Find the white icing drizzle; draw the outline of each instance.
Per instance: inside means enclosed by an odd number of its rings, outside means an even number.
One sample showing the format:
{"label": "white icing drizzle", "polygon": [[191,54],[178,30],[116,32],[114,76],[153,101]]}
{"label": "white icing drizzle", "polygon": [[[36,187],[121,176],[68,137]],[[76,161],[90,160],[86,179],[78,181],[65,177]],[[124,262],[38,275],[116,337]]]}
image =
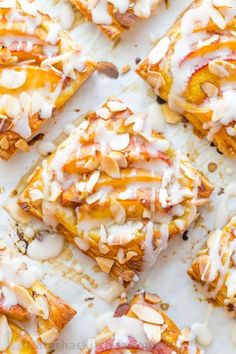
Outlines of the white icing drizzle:
{"label": "white icing drizzle", "polygon": [[[108,5],[111,4],[122,14],[126,13],[131,6],[131,1],[127,0],[101,0],[95,1],[91,0],[93,1],[88,1],[88,9],[91,10],[92,19],[94,23],[102,25],[110,25],[114,22],[108,10]],[[157,5],[161,0],[137,0],[133,6],[133,10],[136,16],[140,17],[144,17],[146,18],[150,16],[152,11]]]}
{"label": "white icing drizzle", "polygon": [[63,249],[64,245],[64,238],[58,234],[50,233],[45,233],[44,235],[41,233],[39,238],[36,237],[28,246],[27,249],[27,254],[30,258],[41,261],[48,260],[54,258],[55,258],[60,255]]}
{"label": "white icing drizzle", "polygon": [[[216,210],[215,225],[216,228],[222,228],[226,223],[229,219],[230,217],[236,213],[236,207],[235,203],[236,193],[236,183],[234,182],[230,182],[226,187]],[[231,198],[233,199],[234,203],[230,203]],[[232,205],[232,209],[230,208]]]}
{"label": "white icing drizzle", "polygon": [[210,304],[208,308],[206,320],[202,323],[194,323],[191,327],[191,329],[195,335],[198,343],[201,345],[205,346],[209,346],[212,342],[213,338],[212,334],[209,328],[209,321],[210,317],[212,314],[214,309],[212,305]]}

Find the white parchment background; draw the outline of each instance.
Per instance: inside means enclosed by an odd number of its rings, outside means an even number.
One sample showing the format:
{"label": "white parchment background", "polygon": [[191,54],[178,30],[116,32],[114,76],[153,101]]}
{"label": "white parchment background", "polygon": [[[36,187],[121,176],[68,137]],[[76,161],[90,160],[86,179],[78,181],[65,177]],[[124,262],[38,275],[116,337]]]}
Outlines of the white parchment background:
{"label": "white parchment background", "polygon": [[[141,282],[137,287],[157,292],[170,307],[168,313],[180,327],[190,326],[194,322],[202,322],[205,318],[208,305],[201,294],[196,292],[191,281],[185,273],[196,251],[204,241],[207,232],[213,228],[216,216],[216,211],[219,206],[224,195],[218,196],[217,192],[222,188],[235,181],[236,172],[235,163],[222,156],[206,141],[200,140],[192,134],[191,127],[180,122],[177,126],[167,126],[167,135],[173,143],[174,147],[188,153],[194,165],[206,174],[215,185],[216,189],[209,206],[204,210],[200,219],[190,231],[188,241],[183,241],[181,237],[171,241],[168,250],[161,255],[155,267],[149,274],[145,282]],[[127,33],[122,36],[122,42],[115,46],[111,43],[98,31],[94,25],[86,23],[81,16],[75,15],[76,19],[70,31],[74,40],[82,46],[90,56],[96,60],[113,61],[119,70],[126,64],[131,65],[132,70],[115,81],[96,74],[87,82],[49,124],[42,129],[45,134],[45,141],[52,141],[56,138],[66,125],[88,111],[96,109],[111,95],[115,95],[122,99],[135,111],[145,111],[155,98],[151,97],[149,87],[134,73],[136,57],[144,58],[153,45],[150,41],[150,34],[158,39],[162,36],[171,25],[179,14],[190,4],[191,0],[171,0],[169,9],[161,7],[156,15],[150,19],[137,24]],[[63,331],[60,340],[60,348],[55,352],[62,354],[75,354],[79,352],[79,348],[91,337],[96,334],[95,318],[107,311],[112,311],[115,304],[109,305],[100,299],[114,287],[114,282],[102,274],[97,272],[95,265],[83,255],[71,247],[66,246],[64,253],[58,260],[44,264],[47,271],[45,281],[50,288],[78,310],[78,315]],[[10,193],[18,183],[21,178],[38,158],[37,149],[35,145],[28,154],[17,153],[9,162],[0,162],[0,185],[2,192],[0,196],[0,205],[4,205]],[[207,354],[232,354],[236,352],[231,339],[231,331],[234,321],[221,309],[216,309],[211,317],[209,325],[213,334],[213,344],[205,350]],[[65,24],[65,9],[70,10],[65,0],[56,1],[50,0],[35,0],[39,4]],[[14,224],[5,211],[0,209],[0,235],[10,244],[15,232]],[[210,162],[215,162],[218,167],[214,173],[209,173],[207,167]],[[236,201],[232,200],[229,215],[236,211]],[[227,175],[227,168],[232,168],[233,175]],[[80,109],[79,113],[74,110]],[[118,292],[123,290],[118,288]]]}

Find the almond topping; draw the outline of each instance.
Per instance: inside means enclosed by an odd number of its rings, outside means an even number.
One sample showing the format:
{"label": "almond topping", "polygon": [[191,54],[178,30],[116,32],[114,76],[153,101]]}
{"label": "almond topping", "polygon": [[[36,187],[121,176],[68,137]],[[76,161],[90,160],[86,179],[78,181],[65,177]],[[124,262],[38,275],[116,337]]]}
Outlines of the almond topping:
{"label": "almond topping", "polygon": [[159,312],[152,308],[148,306],[136,304],[134,304],[133,306],[132,304],[131,310],[140,320],[154,324],[160,325],[164,324],[164,319],[162,315]]}
{"label": "almond topping", "polygon": [[100,175],[100,171],[97,170],[93,172],[90,177],[86,185],[86,189],[88,192],[92,192],[95,186],[99,179]]}
{"label": "almond topping", "polygon": [[101,157],[101,161],[100,162],[102,170],[110,177],[115,179],[120,177],[120,169],[118,164],[116,160],[112,159],[109,155],[105,155]]}
{"label": "almond topping", "polygon": [[12,332],[7,320],[7,319],[4,315],[0,315],[0,350],[1,352],[7,350],[11,342],[12,336]]}
{"label": "almond topping", "polygon": [[121,225],[122,223],[123,225],[126,219],[126,212],[123,206],[116,200],[113,200],[111,201],[110,210],[117,223]]}
{"label": "almond topping", "polygon": [[110,259],[102,257],[97,257],[95,258],[98,265],[101,269],[104,272],[108,274],[109,274],[114,263],[114,260],[112,259]]}
{"label": "almond topping", "polygon": [[149,54],[148,58],[151,65],[156,64],[157,64],[163,59],[166,54],[168,50],[170,45],[170,41],[169,37],[163,37]]}
{"label": "almond topping", "polygon": [[37,304],[26,289],[20,286],[14,286],[13,289],[17,297],[18,304],[24,308],[30,313],[36,315],[40,315],[42,311],[38,304]]}
{"label": "almond topping", "polygon": [[9,147],[9,143],[5,135],[0,141],[0,148],[4,149],[2,150],[7,150]]}
{"label": "almond topping", "polygon": [[144,300],[147,302],[151,304],[156,304],[161,302],[161,298],[157,295],[156,294],[148,293],[145,292],[144,296]]}
{"label": "almond topping", "polygon": [[57,339],[59,334],[57,329],[55,328],[51,328],[49,331],[42,333],[39,337],[44,344],[50,344],[54,343]]}
{"label": "almond topping", "polygon": [[112,152],[108,155],[113,159],[116,160],[120,168],[125,168],[129,165],[128,164],[126,157],[120,152]]}
{"label": "almond topping", "polygon": [[214,97],[216,97],[217,96],[219,91],[217,87],[213,84],[209,82],[204,82],[206,83],[201,84],[201,87],[203,91],[209,98]]}
{"label": "almond topping", "polygon": [[180,120],[181,122],[182,117],[181,115],[169,108],[168,104],[163,104],[161,107],[165,117],[166,122],[172,124],[177,124]]}
{"label": "almond topping", "polygon": [[210,12],[210,16],[212,20],[216,25],[216,26],[222,30],[225,29],[226,25],[227,25],[226,21],[219,11],[216,8],[212,7],[211,6]]}
{"label": "almond topping", "polygon": [[103,107],[103,108],[98,109],[96,112],[97,115],[103,119],[107,120],[108,119],[111,117],[111,113],[107,108]]}
{"label": "almond topping", "polygon": [[101,242],[99,242],[98,245],[100,253],[105,255],[105,254],[109,253],[110,250],[108,245],[105,244]]}
{"label": "almond topping", "polygon": [[117,68],[113,63],[109,62],[100,62],[98,63],[97,64],[97,71],[102,74],[110,78],[115,79],[119,76],[119,73]]}
{"label": "almond topping", "polygon": [[29,147],[27,143],[24,139],[20,139],[15,143],[15,147],[22,151],[27,152],[29,151]]}
{"label": "almond topping", "polygon": [[232,68],[230,63],[227,62],[223,60],[215,60],[211,62],[210,62],[208,66],[210,72],[215,75],[222,78],[227,77],[231,76],[230,75],[227,69],[228,69]]}
{"label": "almond topping", "polygon": [[159,90],[165,83],[165,81],[161,73],[153,71],[149,71],[148,74],[147,78],[147,82],[153,87],[156,94],[159,94]]}
{"label": "almond topping", "polygon": [[49,317],[49,309],[47,297],[43,295],[37,295],[35,298],[36,303],[38,304],[42,311],[41,317],[43,318],[41,319],[47,320]]}
{"label": "almond topping", "polygon": [[127,107],[124,103],[115,101],[109,101],[107,104],[107,105],[111,112],[121,112],[126,110],[127,108]]}
{"label": "almond topping", "polygon": [[122,134],[117,134],[117,136],[113,139],[111,140],[110,144],[110,148],[115,151],[120,151],[126,149],[128,147],[130,140],[130,138],[129,133],[126,133]]}
{"label": "almond topping", "polygon": [[144,330],[144,331],[148,338],[151,343],[152,344],[154,345],[160,342],[161,340],[161,327],[159,325],[155,325],[146,323],[145,322],[143,326]]}

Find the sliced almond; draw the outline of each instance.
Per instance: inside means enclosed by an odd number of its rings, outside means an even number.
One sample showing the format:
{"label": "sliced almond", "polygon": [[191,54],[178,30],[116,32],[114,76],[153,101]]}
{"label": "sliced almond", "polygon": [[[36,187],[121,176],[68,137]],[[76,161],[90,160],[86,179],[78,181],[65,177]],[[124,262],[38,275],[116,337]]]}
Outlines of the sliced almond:
{"label": "sliced almond", "polygon": [[144,300],[149,303],[152,304],[157,304],[161,302],[161,299],[158,295],[146,292],[144,294]]}
{"label": "sliced almond", "polygon": [[232,2],[229,0],[212,0],[213,5],[216,7],[227,7],[232,8],[233,6]]}
{"label": "sliced almond", "polygon": [[102,257],[96,257],[95,259],[97,263],[103,272],[107,273],[108,274],[109,274],[114,263],[114,261],[115,260]]}
{"label": "sliced almond", "polygon": [[2,150],[7,150],[9,147],[9,143],[5,135],[0,141],[0,148],[4,149]]}
{"label": "sliced almond", "polygon": [[116,160],[112,159],[113,158],[108,155],[103,155],[101,158],[100,163],[102,170],[110,177],[115,179],[120,177],[120,169],[118,164]]}
{"label": "sliced almond", "polygon": [[116,200],[113,200],[111,201],[110,210],[117,223],[121,225],[122,223],[123,225],[126,219],[126,212],[123,206]]}
{"label": "sliced almond", "polygon": [[149,54],[148,58],[151,65],[157,64],[163,59],[167,52],[169,48],[170,44],[170,39],[169,37],[165,37],[161,39],[154,48]]}
{"label": "sliced almond", "polygon": [[125,256],[125,257],[119,259],[119,263],[123,265],[124,264],[126,263],[134,257],[136,257],[138,254],[136,252],[132,251],[128,251],[126,255]]}
{"label": "sliced almond", "polygon": [[136,304],[134,304],[133,306],[132,304],[131,310],[140,320],[150,323],[160,325],[164,324],[164,319],[162,315],[159,312],[152,308],[148,306]]}
{"label": "sliced almond", "polygon": [[37,304],[38,304],[42,311],[41,317],[45,320],[47,320],[49,317],[49,309],[47,297],[43,295],[37,295],[36,297],[35,295],[35,300]]}
{"label": "sliced almond", "polygon": [[121,151],[127,148],[130,142],[130,137],[129,133],[124,133],[122,134],[117,134],[117,136],[113,139],[111,140],[110,144],[110,148],[115,151]]}
{"label": "sliced almond", "polygon": [[122,68],[121,72],[122,74],[123,75],[127,73],[131,70],[131,66],[128,64],[123,67]]}
{"label": "sliced almond", "polygon": [[127,107],[124,103],[116,101],[109,101],[107,104],[107,105],[111,112],[121,112],[126,110],[127,108]]}
{"label": "sliced almond", "polygon": [[29,150],[29,146],[27,142],[23,139],[19,139],[15,144],[15,147],[20,150],[26,152],[30,151]]}
{"label": "sliced almond", "polygon": [[128,164],[126,157],[120,152],[111,152],[109,155],[110,157],[116,161],[117,161],[118,164],[120,168],[125,168],[129,165]]}
{"label": "sliced almond", "polygon": [[107,120],[108,119],[111,117],[111,112],[105,107],[103,107],[96,111],[96,114],[103,119]]}
{"label": "sliced almond", "polygon": [[55,328],[51,328],[49,331],[42,333],[39,337],[41,341],[45,344],[53,344],[58,338],[59,333],[57,329]]}
{"label": "sliced almond", "polygon": [[222,15],[216,8],[212,7],[210,9],[210,16],[212,20],[216,25],[216,26],[222,30],[224,30],[227,24],[226,20],[225,19]]}
{"label": "sliced almond", "polygon": [[97,71],[102,74],[110,78],[115,79],[119,76],[119,72],[117,68],[114,64],[110,62],[106,62],[102,61],[97,63]]}
{"label": "sliced almond", "polygon": [[163,104],[161,107],[165,117],[166,122],[170,124],[176,124],[180,121],[182,120],[182,116],[176,112],[169,108],[168,104]]}
{"label": "sliced almond", "polygon": [[7,319],[4,315],[0,315],[0,350],[1,352],[7,350],[11,342],[12,338],[12,332],[7,320]]}
{"label": "sliced almond", "polygon": [[231,76],[230,75],[228,69],[232,69],[231,64],[223,60],[215,60],[211,62],[210,62],[208,66],[210,72],[215,75],[222,78]]}
{"label": "sliced almond", "polygon": [[42,309],[40,307],[32,297],[26,289],[20,286],[15,286],[14,285],[13,290],[16,295],[18,304],[28,311],[30,313],[35,315],[39,315],[42,313]]}
{"label": "sliced almond", "polygon": [[216,97],[217,96],[219,91],[217,87],[213,84],[210,82],[206,82],[202,84],[201,83],[201,87],[203,91],[209,98],[214,97]]}
{"label": "sliced almond", "polygon": [[98,170],[97,170],[93,172],[90,177],[86,185],[86,189],[89,193],[92,192],[95,186],[99,179],[100,175],[100,171]]}
{"label": "sliced almond", "polygon": [[100,253],[104,255],[109,253],[110,251],[110,250],[109,246],[104,243],[100,242],[99,241],[98,245]]}
{"label": "sliced almond", "polygon": [[144,323],[143,327],[144,329],[144,331],[147,336],[147,337],[151,343],[152,344],[154,345],[160,342],[161,340],[161,327],[159,325],[155,325],[147,323]]}
{"label": "sliced almond", "polygon": [[164,77],[163,77],[161,73],[153,71],[149,71],[147,77],[147,81],[154,89],[156,94],[159,94],[159,90],[165,83]]}

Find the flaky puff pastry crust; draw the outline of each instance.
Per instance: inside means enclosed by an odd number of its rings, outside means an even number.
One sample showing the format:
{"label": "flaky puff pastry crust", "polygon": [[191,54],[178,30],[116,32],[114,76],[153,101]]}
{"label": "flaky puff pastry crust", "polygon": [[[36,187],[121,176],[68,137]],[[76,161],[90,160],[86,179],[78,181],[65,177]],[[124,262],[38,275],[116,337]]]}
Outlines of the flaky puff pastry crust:
{"label": "flaky puff pastry crust", "polygon": [[65,103],[94,71],[95,63],[91,60],[82,59],[81,50],[71,39],[67,32],[63,30],[46,15],[41,14],[33,8],[33,4],[29,3],[21,7],[20,0],[14,8],[0,8],[0,42],[1,46],[0,51],[0,158],[9,159],[16,150],[29,151],[28,143],[32,137],[47,120],[51,118],[54,112],[62,107]]}
{"label": "flaky puff pastry crust", "polygon": [[168,103],[171,109],[180,113],[190,121],[200,136],[205,137],[215,145],[219,151],[231,158],[236,158],[236,137],[235,112],[229,107],[233,107],[235,93],[234,86],[236,67],[235,53],[236,49],[236,40],[234,31],[236,27],[235,4],[228,8],[224,2],[215,4],[212,0],[196,0],[177,20],[172,27],[143,61],[138,66],[137,73],[152,86],[156,94]]}
{"label": "flaky puff pastry crust", "polygon": [[[155,112],[134,114],[125,104],[115,97],[111,97],[100,109],[88,115],[86,120],[77,128],[73,132],[69,138],[57,148],[56,152],[37,169],[29,179],[18,203],[23,210],[41,219],[55,228],[84,252],[95,260],[101,269],[128,284],[138,272],[153,264],[159,252],[167,247],[168,239],[184,232],[197,216],[199,206],[207,203],[213,187],[204,176],[190,165],[186,158],[178,157],[164,136],[154,127],[158,121],[158,106],[154,104]],[[168,187],[170,195],[166,195]]]}
{"label": "flaky puff pastry crust", "polygon": [[[111,321],[112,328],[115,328],[116,320],[120,320],[124,319],[124,325],[123,330],[125,337],[122,337],[120,343],[116,336],[116,331],[112,331],[109,327],[109,322],[99,335],[96,337],[92,347],[95,354],[107,353],[107,354],[119,352],[122,350],[127,350],[132,353],[140,353],[143,349],[146,353],[148,352],[156,354],[171,354],[173,351],[179,354],[187,354],[191,352],[189,348],[194,349],[197,354],[200,354],[200,351],[195,344],[194,338],[190,338],[190,330],[185,329],[182,332],[160,307],[161,299],[157,294],[147,293],[139,293],[128,303],[123,303],[118,306]],[[137,321],[137,323],[129,323],[129,325],[139,327],[140,336],[139,340],[128,333],[126,335],[125,330],[130,331],[125,324],[126,319],[133,319]],[[89,354],[91,349],[85,348],[82,352],[82,354]],[[143,343],[143,338],[147,337],[147,342]],[[123,338],[125,342],[121,342]]]}
{"label": "flaky puff pastry crust", "polygon": [[[13,353],[12,348],[19,349],[19,353],[37,353],[37,346],[41,345],[45,347],[46,351],[50,351],[51,345],[58,339],[60,331],[68,324],[75,315],[76,311],[47,289],[48,288],[39,281],[37,279],[30,288],[11,284],[9,289],[16,297],[16,304],[8,306],[8,292],[1,291],[0,302],[0,326],[2,333],[9,325],[11,332],[11,339],[9,345],[4,353]],[[1,257],[21,257],[12,250],[1,244],[1,248],[0,253]],[[24,328],[24,324],[32,320],[35,322],[30,325],[36,327],[31,329],[34,334],[34,338],[31,337]],[[19,268],[19,274],[27,269],[23,258],[22,264]],[[8,282],[4,280],[0,286],[2,291],[3,286],[9,287]],[[14,320],[19,322],[16,324],[13,323]],[[3,278],[6,279],[7,275],[6,273]],[[29,267],[28,272],[31,272]]]}
{"label": "flaky puff pastry crust", "polygon": [[235,215],[222,230],[217,230],[210,233],[206,243],[201,251],[200,250],[188,271],[189,276],[199,285],[201,290],[211,302],[218,306],[224,307],[234,318],[236,314],[236,288],[235,284],[236,264],[235,254],[236,254],[236,219]]}
{"label": "flaky puff pastry crust", "polygon": [[[129,8],[125,13],[121,13],[117,7],[108,0],[107,3],[107,15],[111,16],[112,22],[111,24],[97,24],[98,28],[111,40],[118,39],[123,32],[129,30],[135,23],[139,18],[143,18],[147,16],[147,15],[141,13],[135,12],[134,8],[135,4],[140,1],[134,0],[129,1]],[[93,22],[92,9],[98,1],[76,0],[70,0],[75,7],[78,8],[81,13],[86,16],[89,21]],[[150,11],[152,11],[164,0],[153,0],[152,6],[143,4],[143,6],[150,6]],[[88,5],[90,1],[91,5]]]}

